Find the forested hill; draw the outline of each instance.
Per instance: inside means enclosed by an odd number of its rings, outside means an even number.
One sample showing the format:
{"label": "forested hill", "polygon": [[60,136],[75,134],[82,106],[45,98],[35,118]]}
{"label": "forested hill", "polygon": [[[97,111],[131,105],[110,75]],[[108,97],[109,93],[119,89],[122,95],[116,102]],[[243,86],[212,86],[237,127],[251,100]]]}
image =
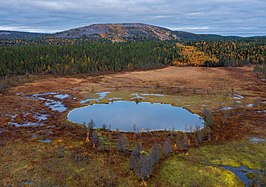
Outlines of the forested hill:
{"label": "forested hill", "polygon": [[[100,42],[111,42],[142,41],[152,40],[161,41],[176,41],[180,42],[199,41],[210,41],[227,40],[225,41],[234,40],[252,40],[256,39],[255,37],[250,38],[246,38],[235,36],[224,36],[212,34],[196,34],[188,32],[178,31],[174,31],[164,28],[156,26],[146,24],[136,23],[124,23],[120,24],[95,24],[83,27],[76,28],[69,30],[53,34],[37,33],[22,32],[12,31],[0,31],[0,45],[14,45],[49,44],[64,44]],[[265,37],[256,37],[259,39],[265,39]]]}
{"label": "forested hill", "polygon": [[33,39],[40,38],[46,36],[50,35],[49,34],[41,33],[35,33],[27,32],[11,31],[6,31],[0,30],[0,40],[3,39]]}
{"label": "forested hill", "polygon": [[239,40],[243,39],[243,37],[235,36],[225,36],[214,34],[196,34],[188,32],[180,31],[174,31],[175,35],[179,37],[182,41],[209,41],[226,40]]}
{"label": "forested hill", "polygon": [[160,41],[169,40],[179,40],[178,36],[175,35],[174,32],[168,29],[156,26],[146,24],[136,23],[124,23],[120,24],[95,24],[88,26],[77,28],[62,32],[52,35],[56,38],[101,38],[108,39],[112,41],[129,41],[150,40],[162,40]]}

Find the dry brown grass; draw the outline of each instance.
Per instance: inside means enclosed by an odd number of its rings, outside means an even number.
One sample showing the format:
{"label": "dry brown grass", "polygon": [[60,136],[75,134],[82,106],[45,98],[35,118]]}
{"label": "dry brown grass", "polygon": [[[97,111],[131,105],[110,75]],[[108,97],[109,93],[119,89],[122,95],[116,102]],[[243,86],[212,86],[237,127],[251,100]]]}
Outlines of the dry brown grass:
{"label": "dry brown grass", "polygon": [[262,97],[266,96],[265,92],[266,86],[264,82],[258,80],[252,71],[252,67],[222,68],[188,67],[167,67],[167,68],[155,70],[130,72],[95,76],[94,77],[88,76],[82,76],[74,78],[68,78],[50,77],[20,86],[11,89],[10,93],[14,94],[18,92],[23,92],[24,94],[28,94],[40,92],[57,91],[66,91],[70,93],[77,93],[88,90],[93,88],[95,91],[114,90],[117,88],[124,90],[132,89],[134,91],[149,91],[153,88],[185,88],[211,89],[219,91],[220,89],[229,91],[233,88],[240,91],[257,93]]}

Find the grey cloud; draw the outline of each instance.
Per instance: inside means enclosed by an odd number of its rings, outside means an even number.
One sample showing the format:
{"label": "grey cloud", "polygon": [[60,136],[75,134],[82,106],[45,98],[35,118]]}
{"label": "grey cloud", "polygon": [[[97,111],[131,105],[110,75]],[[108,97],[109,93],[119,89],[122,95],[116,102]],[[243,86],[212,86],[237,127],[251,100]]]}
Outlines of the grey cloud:
{"label": "grey cloud", "polygon": [[183,1],[177,0],[96,0],[52,0],[7,0],[9,1],[0,0],[0,16],[0,29],[21,30],[43,32],[53,32],[96,23],[110,23],[133,22],[141,22],[170,28],[199,33],[213,33],[229,35],[266,35],[266,24],[265,20],[266,14],[266,1],[262,0],[190,0]]}

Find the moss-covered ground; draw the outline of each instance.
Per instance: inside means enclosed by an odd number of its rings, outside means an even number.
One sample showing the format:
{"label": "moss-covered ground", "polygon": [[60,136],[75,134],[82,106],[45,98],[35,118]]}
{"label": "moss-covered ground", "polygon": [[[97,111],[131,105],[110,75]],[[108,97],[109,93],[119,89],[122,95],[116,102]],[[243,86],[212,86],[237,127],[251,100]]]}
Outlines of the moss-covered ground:
{"label": "moss-covered ground", "polygon": [[[262,170],[266,168],[262,168],[266,161],[265,157],[266,153],[266,143],[259,143],[253,144],[246,140],[241,140],[219,145],[206,145],[199,148],[190,149],[187,153],[180,154],[174,155],[165,161],[161,168],[158,172],[157,179],[161,186],[189,186],[193,185],[200,186],[243,186],[243,183],[231,172],[218,166],[224,165],[238,167],[242,165],[254,170]],[[264,175],[261,180],[266,181],[266,176]]]}

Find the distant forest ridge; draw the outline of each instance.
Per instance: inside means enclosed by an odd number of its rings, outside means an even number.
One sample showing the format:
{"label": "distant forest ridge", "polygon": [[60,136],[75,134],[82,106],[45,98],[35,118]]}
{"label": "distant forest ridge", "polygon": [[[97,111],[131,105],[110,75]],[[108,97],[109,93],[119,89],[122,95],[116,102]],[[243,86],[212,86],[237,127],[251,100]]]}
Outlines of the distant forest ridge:
{"label": "distant forest ridge", "polygon": [[121,24],[95,24],[87,26],[72,29],[52,34],[42,33],[21,32],[17,31],[0,31],[0,40],[2,41],[0,44],[4,45],[3,41],[18,40],[22,40],[27,42],[42,43],[48,43],[55,40],[58,41],[67,39],[72,41],[81,40],[86,42],[101,41],[123,42],[128,41],[141,41],[148,40],[171,41],[203,41],[226,40],[247,40],[262,39],[266,39],[266,36],[243,37],[235,36],[225,36],[214,34],[196,34],[188,32],[180,31],[173,31],[169,29],[161,27],[146,24],[138,23],[123,23]]}

